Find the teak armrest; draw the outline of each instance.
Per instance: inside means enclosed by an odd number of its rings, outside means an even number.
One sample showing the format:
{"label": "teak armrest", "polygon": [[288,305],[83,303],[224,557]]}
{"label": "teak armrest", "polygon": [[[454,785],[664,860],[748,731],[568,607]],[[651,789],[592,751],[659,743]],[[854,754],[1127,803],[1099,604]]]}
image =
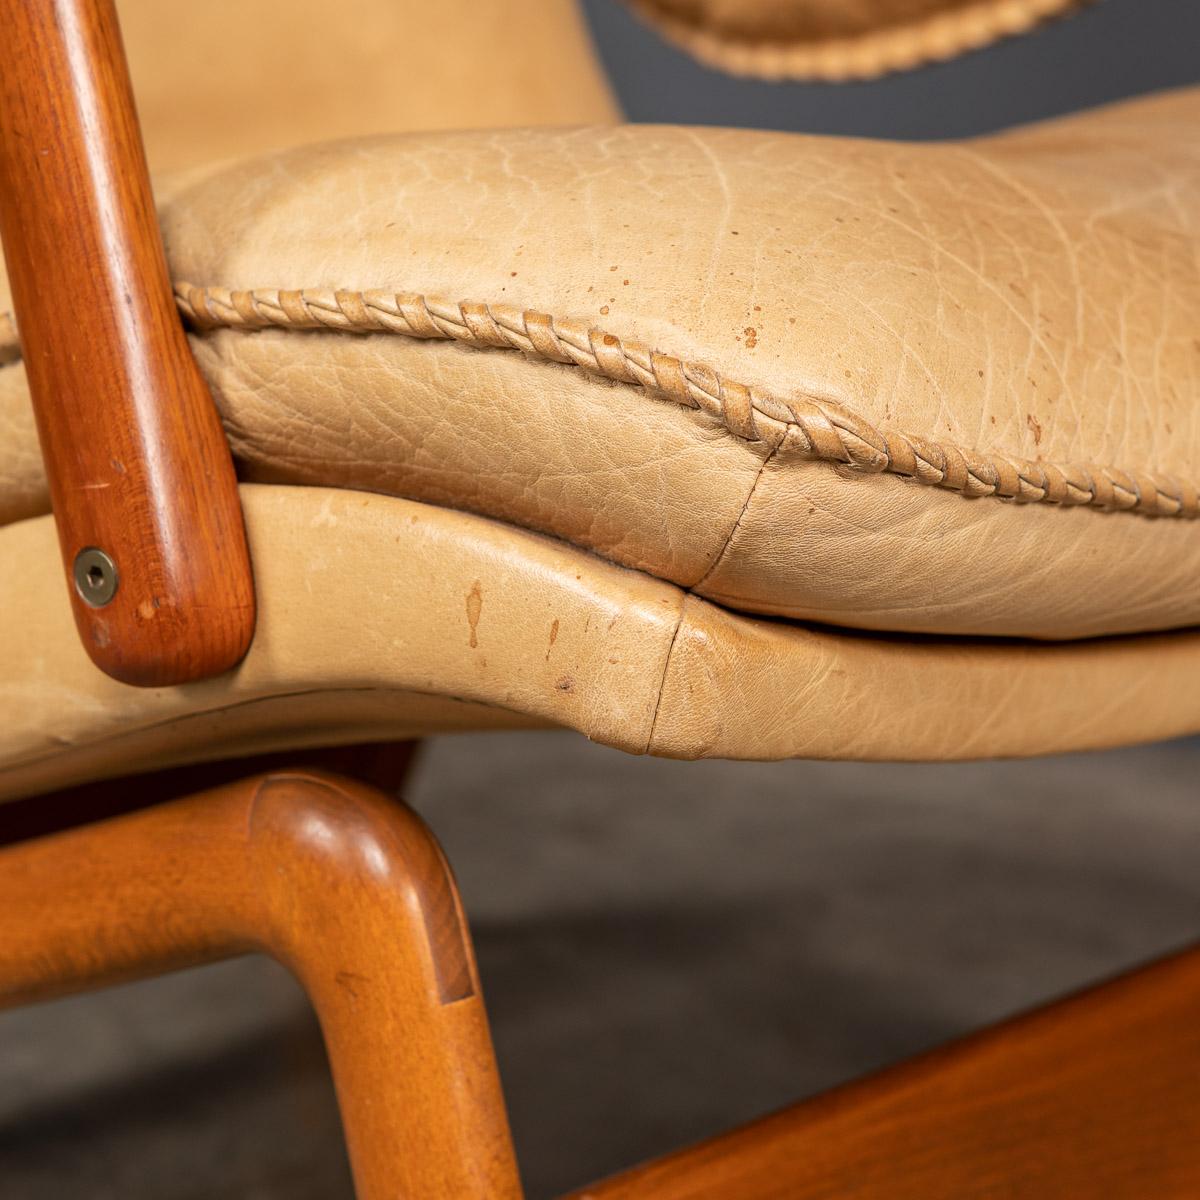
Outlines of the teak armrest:
{"label": "teak armrest", "polygon": [[6,50],[0,69],[0,225],[21,341],[77,627],[89,656],[106,673],[131,685],[166,686],[220,674],[242,659],[253,636],[256,600],[231,456],[214,404],[190,352],[174,304],[113,0],[0,0]]}

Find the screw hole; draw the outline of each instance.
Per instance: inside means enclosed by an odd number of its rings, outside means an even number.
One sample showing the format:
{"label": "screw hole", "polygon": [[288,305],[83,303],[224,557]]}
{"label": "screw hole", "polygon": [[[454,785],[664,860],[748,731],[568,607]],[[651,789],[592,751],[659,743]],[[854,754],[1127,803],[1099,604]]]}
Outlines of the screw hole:
{"label": "screw hole", "polygon": [[117,590],[118,582],[118,572],[115,564],[108,554],[96,547],[87,547],[79,552],[74,562],[73,573],[76,592],[91,608],[102,608],[112,600]]}

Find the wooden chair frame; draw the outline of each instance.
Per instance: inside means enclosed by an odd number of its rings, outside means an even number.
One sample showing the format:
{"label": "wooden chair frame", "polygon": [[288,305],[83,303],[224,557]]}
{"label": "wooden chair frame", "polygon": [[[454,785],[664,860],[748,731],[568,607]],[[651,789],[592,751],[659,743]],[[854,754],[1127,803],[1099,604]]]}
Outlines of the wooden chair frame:
{"label": "wooden chair frame", "polygon": [[[258,949],[292,969],[314,1002],[328,1047],[359,1200],[504,1200],[522,1195],[466,922],[446,861],[416,815],[378,789],[297,761],[171,801],[180,775],[103,786],[10,806],[0,813],[10,844],[0,851],[0,1004],[19,1004]],[[76,621],[86,650],[101,668],[126,683],[161,686],[217,675],[240,661],[254,632],[254,590],[229,449],[175,311],[112,0],[0,0],[7,49],[0,77],[0,227]],[[1004,1195],[1049,1200],[1078,1196],[1166,1200],[1200,1195],[1200,949],[575,1194],[575,1200],[818,1200],[967,1200]],[[394,759],[365,752],[336,759],[396,785]]]}
{"label": "wooden chair frame", "polygon": [[[447,863],[427,827],[387,791],[399,784],[408,755],[362,750],[175,771],[158,777],[97,785],[0,807],[0,914],[0,1006],[23,1004],[251,951],[268,952],[291,969],[311,997],[326,1040],[359,1200],[508,1200],[522,1195],[466,920]],[[1108,1200],[1189,1200],[1200,1192],[1200,952],[1194,950],[573,1194],[573,1200],[970,1200],[1006,1196],[1034,1200],[1103,1196]],[[191,796],[172,799],[189,776],[218,784]],[[371,785],[320,768],[321,761],[371,774]]]}
{"label": "wooden chair frame", "polygon": [[238,663],[250,646],[255,620],[254,589],[232,458],[212,399],[192,357],[175,308],[113,0],[0,0],[6,51],[0,69],[0,225],[13,301],[76,623],[88,654],[101,669],[130,685],[165,686],[217,675]]}

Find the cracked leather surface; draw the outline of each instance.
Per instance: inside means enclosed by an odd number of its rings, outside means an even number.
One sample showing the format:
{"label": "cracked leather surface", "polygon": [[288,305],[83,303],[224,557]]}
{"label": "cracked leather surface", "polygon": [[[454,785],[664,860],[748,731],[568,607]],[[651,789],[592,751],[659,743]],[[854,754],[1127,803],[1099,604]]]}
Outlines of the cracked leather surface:
{"label": "cracked leather surface", "polygon": [[130,689],[92,667],[74,634],[52,519],[44,517],[0,527],[0,561],[21,564],[0,577],[0,800],[84,781],[192,761],[302,746],[384,740],[465,729],[564,726],[625,750],[681,757],[955,759],[1091,748],[1194,732],[1200,727],[1200,633],[1190,632],[1055,645],[873,636],[770,622],[734,614],[644,574],[604,563],[574,547],[485,518],[389,497],[332,489],[247,485],[241,490],[260,601],[257,638],[241,666],[215,680],[167,689]]}
{"label": "cracked leather surface", "polygon": [[[174,277],[229,288],[379,288],[512,305],[586,321],[775,391],[833,399],[882,426],[1034,459],[1100,463],[1196,478],[1200,435],[1200,146],[1200,90],[1160,96],[974,143],[925,146],[728,131],[638,127],[392,137],[320,146],[192,174],[162,190],[164,228]],[[698,413],[555,363],[391,335],[222,330],[192,341],[221,406],[244,478],[388,491],[548,532],[736,608],[882,630],[1066,638],[1187,626],[1200,618],[1200,539],[1195,522],[962,497],[902,480],[796,459],[786,443],[739,441]],[[0,520],[34,512],[38,490],[20,414],[19,367],[8,367],[0,394],[0,423],[14,430],[0,488]]]}

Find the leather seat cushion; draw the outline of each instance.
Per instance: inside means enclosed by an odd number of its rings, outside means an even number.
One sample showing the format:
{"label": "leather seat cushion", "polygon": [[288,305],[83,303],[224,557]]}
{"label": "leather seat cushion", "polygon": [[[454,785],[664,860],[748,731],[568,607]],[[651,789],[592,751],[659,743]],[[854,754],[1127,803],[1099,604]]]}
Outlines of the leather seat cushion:
{"label": "leather seat cushion", "polygon": [[1027,32],[1045,19],[1072,11],[1088,0],[628,0],[650,25],[681,47],[712,66],[734,73],[776,79],[840,79],[869,77],[951,57],[984,46],[1001,37]]}
{"label": "leather seat cushion", "polygon": [[37,518],[0,528],[0,561],[21,565],[0,579],[0,800],[179,763],[316,745],[396,739],[458,730],[563,726],[627,751],[673,757],[943,759],[1039,754],[1175,736],[1200,729],[1200,633],[1195,631],[1054,645],[864,635],[738,616],[641,573],[598,561],[579,549],[490,520],[395,498],[331,489],[245,485],[241,490],[260,601],[256,638],[244,663],[215,679],[168,689],[129,688],[95,670],[75,635],[52,518]]}
{"label": "leather seat cushion", "polygon": [[[160,190],[170,264],[245,479],[380,491],[476,512],[554,535],[736,609],[888,631],[1067,638],[1183,627],[1200,621],[1200,526],[1196,522],[1200,405],[1200,145],[1200,89],[1157,97],[971,144],[912,145],[713,130],[654,128],[392,136],[329,144],[189,174]],[[47,510],[19,363],[0,369],[0,521]]]}

